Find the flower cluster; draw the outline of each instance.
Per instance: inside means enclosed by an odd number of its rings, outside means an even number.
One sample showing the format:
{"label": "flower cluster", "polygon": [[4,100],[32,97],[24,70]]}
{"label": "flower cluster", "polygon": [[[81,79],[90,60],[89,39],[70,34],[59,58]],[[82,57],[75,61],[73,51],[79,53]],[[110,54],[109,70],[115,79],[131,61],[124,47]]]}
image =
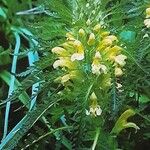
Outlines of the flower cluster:
{"label": "flower cluster", "polygon": [[146,11],[146,19],[144,21],[145,26],[148,28],[150,28],[150,8],[147,8]]}
{"label": "flower cluster", "polygon": [[[93,82],[95,79],[99,80],[100,84],[98,84],[98,88],[102,88],[111,86],[111,77],[114,76],[119,77],[123,75],[123,66],[127,63],[124,61],[128,58],[126,56],[122,54],[122,49],[118,44],[118,40],[116,36],[109,34],[111,33],[107,31],[99,24],[98,24],[94,26],[89,19],[88,19],[86,23],[86,26],[77,30],[73,32],[70,32],[66,34],[66,41],[62,44],[57,47],[52,48],[52,53],[55,53],[58,59],[53,63],[53,68],[57,69],[61,68],[64,73],[63,75],[56,79],[65,86],[67,86],[67,83],[73,83],[77,81],[82,82],[86,81],[86,76],[93,78]],[[87,111],[87,114],[93,114],[94,116],[102,114],[101,113],[101,109],[99,105],[97,103],[93,102],[93,103],[90,107],[90,111]]]}

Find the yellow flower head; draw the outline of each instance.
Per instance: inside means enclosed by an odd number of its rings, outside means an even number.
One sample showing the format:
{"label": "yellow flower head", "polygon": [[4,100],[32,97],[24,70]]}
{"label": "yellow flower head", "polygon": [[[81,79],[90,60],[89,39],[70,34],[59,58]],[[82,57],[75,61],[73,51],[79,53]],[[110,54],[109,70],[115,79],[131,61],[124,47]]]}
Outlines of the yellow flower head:
{"label": "yellow flower head", "polygon": [[[117,78],[123,74],[122,68],[125,64],[126,56],[121,54],[122,48],[116,44],[118,40],[116,36],[112,35],[107,31],[103,29],[102,28],[100,24],[96,24],[93,28],[91,22],[88,18],[86,24],[89,25],[79,29],[79,30],[75,28],[74,32],[78,32],[77,33],[69,32],[66,34],[67,39],[64,43],[59,46],[52,49],[52,52],[58,55],[58,60],[54,61],[53,67],[56,68],[60,67],[64,73],[64,75],[60,77],[59,83],[60,81],[63,85],[71,79],[72,82],[69,82],[69,84],[74,83],[79,81],[81,83],[85,81],[83,77],[87,75],[95,80],[94,79],[96,74],[98,80],[102,83],[97,86],[99,87],[97,88],[104,88],[109,86],[107,85],[111,86],[111,78],[112,72],[108,72],[112,70],[113,66],[115,66],[115,70],[113,70],[113,72]],[[95,112],[95,109],[91,107],[91,111],[94,110]],[[80,72],[78,73],[72,73],[76,71]],[[106,82],[104,86],[103,82]],[[98,105],[98,110],[100,110]],[[89,29],[84,29],[87,28]]]}

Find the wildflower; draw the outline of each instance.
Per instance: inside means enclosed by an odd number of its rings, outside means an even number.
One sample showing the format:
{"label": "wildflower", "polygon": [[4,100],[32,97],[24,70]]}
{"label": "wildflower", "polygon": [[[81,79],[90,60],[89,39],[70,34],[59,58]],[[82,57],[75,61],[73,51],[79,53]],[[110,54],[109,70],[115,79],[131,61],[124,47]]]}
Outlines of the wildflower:
{"label": "wildflower", "polygon": [[101,75],[99,74],[102,73],[106,74],[107,72],[107,67],[104,65],[100,64],[101,56],[99,52],[96,52],[95,56],[94,57],[93,62],[91,66],[92,66],[92,73],[97,75]]}
{"label": "wildflower", "polygon": [[114,45],[116,46],[114,46],[111,48],[107,47],[109,48],[105,49],[106,52],[108,57],[110,60],[114,60],[117,54],[118,55],[122,49],[121,47]]}
{"label": "wildflower", "polygon": [[110,39],[106,39],[108,38],[105,39],[101,41],[101,45],[105,46],[106,47],[112,45],[112,40]]}
{"label": "wildflower", "polygon": [[135,115],[135,112],[133,110],[129,109],[125,111],[119,118],[115,124],[114,128],[112,129],[111,133],[116,134],[118,135],[123,129],[130,128],[131,127],[136,129],[136,130],[140,129],[135,123],[131,122],[127,122],[127,119],[130,117]]}
{"label": "wildflower", "polygon": [[115,76],[118,77],[123,75],[123,70],[122,72],[121,68],[117,67],[115,69]]}
{"label": "wildflower", "polygon": [[81,28],[79,31],[79,36],[83,37],[85,35],[85,31]]}
{"label": "wildflower", "polygon": [[90,44],[90,46],[94,44],[95,40],[95,36],[94,33],[91,33],[89,36],[88,42],[87,42],[89,46]]}
{"label": "wildflower", "polygon": [[68,53],[64,48],[58,47],[54,47],[52,50],[52,52],[57,54],[61,56],[67,56],[68,54]]}
{"label": "wildflower", "polygon": [[102,111],[102,110],[98,104],[97,103],[97,97],[94,92],[93,92],[90,97],[90,99],[92,102],[92,104],[90,106],[90,110],[88,110],[90,111],[86,110],[86,115],[93,115],[94,117],[99,116],[101,115]]}
{"label": "wildflower", "polygon": [[121,54],[115,57],[115,62],[121,66],[124,66],[126,64],[125,59],[127,59],[127,57],[125,55]]}
{"label": "wildflower", "polygon": [[105,38],[103,37],[105,37],[109,35],[110,33],[111,32],[105,31],[100,34],[101,36],[101,37]]}
{"label": "wildflower", "polygon": [[108,35],[110,36],[106,36],[105,39],[110,39],[112,42],[117,41],[118,41],[117,37],[113,35]]}
{"label": "wildflower", "polygon": [[66,67],[70,69],[74,68],[75,64],[70,61],[69,59],[65,58],[59,58],[61,59],[57,60],[53,63],[54,70],[55,69],[60,66],[61,67]]}
{"label": "wildflower", "polygon": [[83,60],[84,58],[84,50],[83,46],[81,42],[77,40],[74,41],[74,46],[77,52],[72,55],[71,57],[71,61],[79,60]]}
{"label": "wildflower", "polygon": [[146,18],[149,18],[150,16],[150,8],[147,8],[146,11]]}
{"label": "wildflower", "polygon": [[145,19],[144,22],[145,26],[148,28],[150,28],[150,19]]}
{"label": "wildflower", "polygon": [[102,25],[98,24],[94,26],[93,30],[96,32],[100,31],[101,27],[101,26]]}

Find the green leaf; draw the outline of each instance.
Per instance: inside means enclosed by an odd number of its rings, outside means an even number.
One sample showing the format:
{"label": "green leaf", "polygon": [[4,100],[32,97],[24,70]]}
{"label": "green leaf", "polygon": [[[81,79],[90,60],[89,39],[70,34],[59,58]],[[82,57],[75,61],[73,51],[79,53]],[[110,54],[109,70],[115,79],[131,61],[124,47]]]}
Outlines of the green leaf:
{"label": "green leaf", "polygon": [[5,9],[0,8],[0,16],[2,16],[5,20],[7,18],[6,14],[4,10]]}
{"label": "green leaf", "polygon": [[[6,85],[10,85],[11,75],[8,71],[4,70],[5,71],[0,72],[0,78],[8,84]],[[19,97],[20,101],[25,105],[27,105],[30,100],[30,98],[26,92],[23,92]],[[15,80],[14,89],[17,89],[17,87],[21,86],[21,83],[17,80]]]}
{"label": "green leaf", "polygon": [[9,54],[10,54],[10,50],[3,50],[0,46],[0,65],[5,65],[10,63],[11,61]]}
{"label": "green leaf", "polygon": [[139,102],[142,103],[146,103],[150,102],[150,98],[149,98],[145,95],[141,95],[139,98]]}

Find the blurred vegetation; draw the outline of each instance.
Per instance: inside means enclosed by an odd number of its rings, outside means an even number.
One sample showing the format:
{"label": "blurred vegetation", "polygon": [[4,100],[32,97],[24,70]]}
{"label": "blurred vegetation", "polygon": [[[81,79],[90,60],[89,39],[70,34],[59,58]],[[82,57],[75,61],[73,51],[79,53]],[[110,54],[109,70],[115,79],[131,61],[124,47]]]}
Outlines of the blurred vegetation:
{"label": "blurred vegetation", "polygon": [[[146,28],[144,21],[146,14],[145,10],[150,6],[149,0],[100,0],[27,0],[1,0],[0,5],[0,140],[1,138],[0,150],[12,150],[10,149],[23,150],[27,149],[36,150],[62,150],[60,149],[69,150],[86,150],[90,149],[94,150],[147,150],[150,146],[150,79],[150,28]],[[127,57],[126,64],[123,71],[125,73],[120,78],[113,77],[113,82],[111,87],[101,95],[99,91],[98,99],[102,99],[102,115],[95,117],[88,116],[81,110],[85,110],[84,101],[90,89],[90,83],[88,80],[85,84],[72,82],[69,91],[65,86],[60,83],[55,82],[56,78],[63,74],[63,70],[53,68],[53,64],[57,57],[50,51],[54,47],[59,46],[66,41],[66,33],[70,32],[77,33],[80,28],[87,28],[85,23],[88,19],[92,20],[93,25],[98,22],[114,35],[118,38],[120,46],[124,48],[123,52]],[[120,91],[117,87],[116,82],[123,84]],[[127,123],[135,123],[128,125],[137,129],[136,133],[134,128],[126,128]]]}

